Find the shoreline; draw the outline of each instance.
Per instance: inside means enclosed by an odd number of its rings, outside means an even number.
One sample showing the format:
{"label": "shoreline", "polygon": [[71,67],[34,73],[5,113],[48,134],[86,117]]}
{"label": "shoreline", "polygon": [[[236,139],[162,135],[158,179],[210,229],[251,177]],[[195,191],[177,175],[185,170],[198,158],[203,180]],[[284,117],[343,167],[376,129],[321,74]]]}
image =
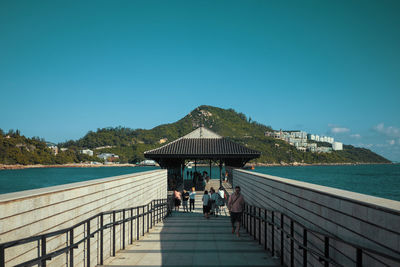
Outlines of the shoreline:
{"label": "shoreline", "polygon": [[29,165],[24,165],[14,164],[12,165],[0,164],[0,170],[14,170],[20,169],[41,168],[89,168],[110,167],[136,167],[140,165],[125,163],[127,164],[94,164],[76,163],[72,163],[70,164],[59,164],[45,165],[41,164]]}
{"label": "shoreline", "polygon": [[300,166],[348,166],[369,165],[394,165],[398,163],[377,163],[371,162],[367,163],[367,162],[346,163],[302,163],[294,162],[292,163],[279,163],[281,164],[275,163],[259,163],[251,164],[247,163],[244,167],[253,167],[251,166],[258,167],[281,167]]}
{"label": "shoreline", "polygon": [[[97,164],[75,163],[70,164],[59,164],[45,165],[41,164],[29,165],[24,165],[14,164],[10,165],[4,164],[0,164],[0,170],[16,170],[20,169],[41,168],[89,168],[112,167],[147,167],[140,165],[125,163],[127,164]],[[299,163],[296,162],[292,163],[247,163],[243,168],[251,168],[252,166],[257,167],[279,167],[302,166],[344,166],[367,165],[386,165],[399,164],[397,163],[361,163],[363,162],[355,163],[315,163],[311,164],[307,163]],[[199,164],[196,166],[206,166],[210,166],[203,164]]]}

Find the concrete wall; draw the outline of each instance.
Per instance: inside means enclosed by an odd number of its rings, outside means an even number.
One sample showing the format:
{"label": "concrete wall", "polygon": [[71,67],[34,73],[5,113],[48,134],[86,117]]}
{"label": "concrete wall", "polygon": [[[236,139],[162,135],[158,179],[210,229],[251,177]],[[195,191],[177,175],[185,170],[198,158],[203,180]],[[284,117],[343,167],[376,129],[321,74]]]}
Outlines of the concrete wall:
{"label": "concrete wall", "polygon": [[[88,181],[64,185],[0,195],[0,243],[63,229],[85,220],[101,212],[138,206],[146,204],[155,199],[162,199],[167,198],[167,170],[156,170]],[[7,249],[5,254],[6,266],[13,266],[20,263],[38,256],[38,244],[29,244]],[[64,247],[69,238],[64,234],[47,239],[47,252]],[[79,248],[74,250],[74,266],[86,266],[86,258],[85,254],[86,244],[82,243]],[[90,266],[94,266],[99,263],[99,235],[91,239],[91,259]],[[104,232],[104,260],[111,256],[111,230],[107,228]],[[68,255],[61,255],[47,262],[48,266],[68,266]],[[116,228],[116,250],[122,249],[122,225]],[[74,242],[84,237],[85,224],[74,231]],[[96,219],[90,222],[92,233],[97,228],[100,222]],[[111,222],[112,216],[106,215],[103,223]],[[130,236],[130,227],[126,227],[126,233]],[[117,214],[117,220],[122,218],[122,214]],[[136,223],[132,229],[136,230]],[[139,230],[142,231],[142,225]]]}
{"label": "concrete wall", "polygon": [[[298,221],[310,229],[329,234],[335,237],[400,258],[400,202],[312,184],[243,170],[233,170],[233,186],[239,185],[246,200],[249,204],[266,209],[279,211]],[[335,259],[345,266],[354,266],[354,261],[356,257],[356,250],[340,242],[331,241],[329,252]],[[383,260],[378,256],[363,253],[363,266],[381,266],[385,263],[389,266],[395,266],[400,263]],[[309,233],[308,238],[311,246],[323,254],[324,250],[323,236]],[[302,251],[295,245],[295,266],[302,266]],[[302,226],[294,225],[296,240],[302,243],[303,233]],[[280,256],[280,232],[275,229],[275,252]],[[289,264],[289,240],[284,238],[285,264]],[[319,266],[323,264],[309,254],[308,263],[312,266]],[[271,227],[267,231],[267,238],[268,248],[271,249]],[[285,230],[290,231],[290,219],[284,219]],[[274,220],[280,225],[280,214]],[[262,228],[261,237],[264,245],[264,232]],[[271,220],[271,213],[267,211],[267,216]],[[256,223],[257,234],[258,236],[258,223]]]}

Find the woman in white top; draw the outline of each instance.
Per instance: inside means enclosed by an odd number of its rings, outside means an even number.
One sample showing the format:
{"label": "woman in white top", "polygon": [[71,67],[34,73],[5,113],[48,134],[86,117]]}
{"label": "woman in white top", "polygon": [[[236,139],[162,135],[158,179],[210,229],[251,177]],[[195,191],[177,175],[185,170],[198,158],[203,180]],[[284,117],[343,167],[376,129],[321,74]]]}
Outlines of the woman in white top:
{"label": "woman in white top", "polygon": [[220,197],[219,197],[217,205],[219,206],[220,212],[223,210],[225,210],[225,193],[223,187],[220,187],[218,193]]}

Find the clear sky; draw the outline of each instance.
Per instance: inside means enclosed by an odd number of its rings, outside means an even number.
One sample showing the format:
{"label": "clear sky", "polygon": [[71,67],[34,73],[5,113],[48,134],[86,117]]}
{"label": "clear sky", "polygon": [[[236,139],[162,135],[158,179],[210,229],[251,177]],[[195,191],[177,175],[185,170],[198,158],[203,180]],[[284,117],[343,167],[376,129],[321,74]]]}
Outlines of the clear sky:
{"label": "clear sky", "polygon": [[42,137],[49,141],[56,142],[80,138],[90,130],[112,126],[149,129],[160,124],[177,121],[196,107],[203,104],[233,109],[275,129],[298,129],[317,134],[334,136],[337,141],[369,148],[396,162],[400,160],[400,1],[318,1],[135,1],[25,1],[1,0],[0,6],[0,128],[5,131],[19,129],[24,135]]}

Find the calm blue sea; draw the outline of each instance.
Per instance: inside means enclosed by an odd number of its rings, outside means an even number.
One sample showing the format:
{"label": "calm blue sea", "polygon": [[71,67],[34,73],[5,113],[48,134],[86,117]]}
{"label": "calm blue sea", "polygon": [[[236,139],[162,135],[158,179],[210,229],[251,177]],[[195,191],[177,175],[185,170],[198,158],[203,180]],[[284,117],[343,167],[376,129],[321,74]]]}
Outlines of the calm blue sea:
{"label": "calm blue sea", "polygon": [[151,170],[160,168],[154,167],[97,167],[95,168],[38,168],[14,170],[0,170],[0,194],[45,187],[96,179],[133,173]]}
{"label": "calm blue sea", "polygon": [[366,165],[332,166],[304,166],[282,167],[257,167],[252,171],[302,181],[315,184],[337,188],[359,193],[400,201],[400,164],[394,164],[390,165]]}
{"label": "calm blue sea", "polygon": [[[286,167],[256,167],[253,171],[272,175],[341,189],[396,200],[400,201],[400,164],[394,165],[366,165],[344,166],[308,166]],[[120,175],[158,169],[157,167],[101,167],[97,168],[46,168],[15,170],[0,170],[0,194],[45,187],[76,182]],[[212,167],[212,179],[219,179],[219,167]],[[198,172],[209,171],[209,167],[197,167]],[[188,170],[194,171],[194,167]],[[187,173],[185,168],[185,179]]]}

